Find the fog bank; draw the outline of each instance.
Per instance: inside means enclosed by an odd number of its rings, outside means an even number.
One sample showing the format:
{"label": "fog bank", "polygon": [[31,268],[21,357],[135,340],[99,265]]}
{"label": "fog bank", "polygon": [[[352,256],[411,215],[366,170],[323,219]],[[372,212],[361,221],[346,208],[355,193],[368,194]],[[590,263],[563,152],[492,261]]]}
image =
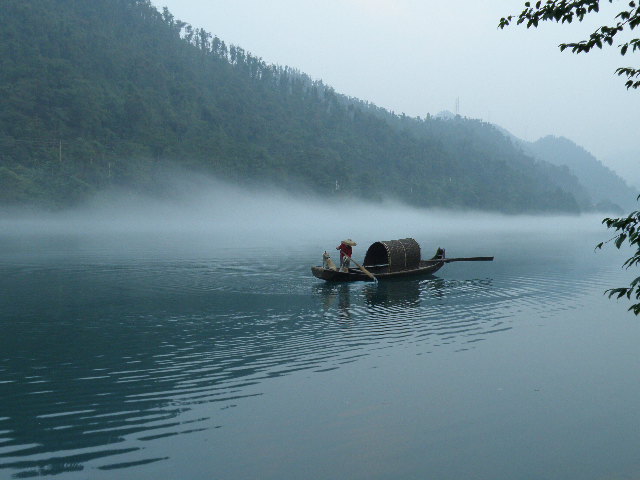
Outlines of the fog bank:
{"label": "fog bank", "polygon": [[482,212],[419,209],[391,201],[374,203],[352,200],[329,200],[288,193],[282,190],[265,188],[249,189],[229,185],[214,179],[182,174],[172,178],[171,193],[162,199],[121,190],[116,190],[101,194],[82,207],[59,212],[38,212],[22,210],[0,210],[0,236],[67,235],[111,237],[138,234],[148,236],[150,241],[169,235],[209,239],[222,246],[260,247],[265,245],[336,242],[349,236],[360,243],[395,238],[427,236],[437,241],[452,236],[468,235],[471,241],[485,235],[508,234],[512,232],[536,234],[545,231],[560,235],[564,232],[601,233],[605,239],[608,233],[601,224],[602,214],[574,216],[511,216]]}

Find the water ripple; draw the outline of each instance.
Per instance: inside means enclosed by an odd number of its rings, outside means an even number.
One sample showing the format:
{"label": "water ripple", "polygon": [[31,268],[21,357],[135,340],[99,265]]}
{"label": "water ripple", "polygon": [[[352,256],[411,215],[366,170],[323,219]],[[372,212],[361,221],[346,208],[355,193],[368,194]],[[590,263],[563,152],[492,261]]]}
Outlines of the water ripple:
{"label": "water ripple", "polygon": [[[0,467],[18,478],[84,470],[85,466],[108,471],[165,461],[170,456],[141,454],[146,444],[181,435],[191,435],[222,427],[222,411],[263,394],[262,385],[271,379],[300,372],[326,373],[399,346],[410,347],[419,355],[440,347],[462,352],[491,337],[517,328],[521,311],[540,318],[581,307],[583,297],[600,291],[603,280],[615,283],[618,274],[605,267],[590,271],[497,272],[488,278],[456,279],[444,278],[336,285],[319,283],[308,275],[307,266],[293,267],[278,256],[239,261],[235,258],[173,262],[92,263],[3,266],[3,285],[14,300],[0,303],[2,327],[10,341],[0,344]],[[208,406],[206,416],[195,413],[195,406]]]}

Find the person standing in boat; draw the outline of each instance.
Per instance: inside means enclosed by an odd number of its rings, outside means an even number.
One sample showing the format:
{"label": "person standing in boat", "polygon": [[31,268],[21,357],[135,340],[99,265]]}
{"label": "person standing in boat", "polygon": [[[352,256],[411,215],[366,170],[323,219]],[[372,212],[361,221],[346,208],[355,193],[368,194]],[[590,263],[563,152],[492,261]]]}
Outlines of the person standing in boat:
{"label": "person standing in boat", "polygon": [[340,245],[335,248],[340,251],[340,271],[348,271],[350,260],[351,255],[352,257],[352,247],[358,245],[354,241],[350,239],[343,240]]}

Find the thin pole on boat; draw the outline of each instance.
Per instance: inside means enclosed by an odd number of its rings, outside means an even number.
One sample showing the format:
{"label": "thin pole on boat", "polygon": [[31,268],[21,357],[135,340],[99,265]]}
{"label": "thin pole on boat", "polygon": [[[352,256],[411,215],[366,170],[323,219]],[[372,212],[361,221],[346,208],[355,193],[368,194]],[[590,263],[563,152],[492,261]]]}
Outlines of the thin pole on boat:
{"label": "thin pole on boat", "polygon": [[377,282],[377,280],[375,276],[364,267],[350,257],[351,256],[345,255],[348,258],[364,273],[368,276],[375,282]]}
{"label": "thin pole on boat", "polygon": [[430,259],[426,262],[442,262],[446,263],[466,261],[493,261],[495,257],[463,257],[459,258],[452,258]]}

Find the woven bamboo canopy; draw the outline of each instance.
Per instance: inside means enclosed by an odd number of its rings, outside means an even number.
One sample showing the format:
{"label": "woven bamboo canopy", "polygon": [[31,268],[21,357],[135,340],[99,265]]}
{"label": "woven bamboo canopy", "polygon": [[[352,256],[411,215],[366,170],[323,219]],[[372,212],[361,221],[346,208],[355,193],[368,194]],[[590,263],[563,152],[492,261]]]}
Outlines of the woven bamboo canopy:
{"label": "woven bamboo canopy", "polygon": [[364,266],[387,265],[387,272],[394,272],[418,268],[421,258],[421,253],[419,244],[412,238],[406,238],[404,239],[374,242],[367,250],[364,261]]}

